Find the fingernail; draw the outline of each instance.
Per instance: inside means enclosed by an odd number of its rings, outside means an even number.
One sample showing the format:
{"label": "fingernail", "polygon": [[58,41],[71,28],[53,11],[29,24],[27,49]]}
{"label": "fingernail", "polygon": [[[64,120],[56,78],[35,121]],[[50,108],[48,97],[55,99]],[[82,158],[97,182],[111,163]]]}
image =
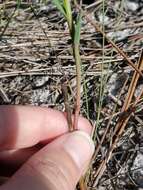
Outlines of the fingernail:
{"label": "fingernail", "polygon": [[80,170],[84,171],[88,164],[94,152],[95,147],[93,142],[89,135],[86,133],[82,131],[77,131],[72,133],[71,133],[67,139],[64,145],[64,147],[68,153],[72,158],[75,163]]}

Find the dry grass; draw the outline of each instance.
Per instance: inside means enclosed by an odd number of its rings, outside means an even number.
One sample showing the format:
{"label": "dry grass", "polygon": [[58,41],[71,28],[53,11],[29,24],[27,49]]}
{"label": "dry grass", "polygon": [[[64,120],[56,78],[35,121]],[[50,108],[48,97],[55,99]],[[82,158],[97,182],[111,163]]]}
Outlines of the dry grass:
{"label": "dry grass", "polygon": [[[82,22],[80,52],[82,61],[81,108],[81,113],[91,121],[94,127],[93,136],[96,147],[94,158],[91,165],[90,170],[85,179],[88,189],[137,189],[142,186],[141,181],[143,177],[141,174],[142,168],[136,168],[134,163],[138,155],[142,154],[143,118],[142,106],[143,92],[143,81],[141,75],[143,65],[141,53],[143,41],[142,17],[139,9],[136,14],[132,11],[128,11],[123,5],[124,1],[120,1],[120,5],[115,9],[116,2],[110,1],[105,1],[103,11],[103,1],[99,0],[92,4],[84,7],[86,13]],[[0,49],[0,104],[28,104],[52,107],[57,109],[64,110],[64,101],[62,89],[62,82],[66,78],[68,86],[69,96],[69,105],[74,108],[76,89],[76,70],[72,54],[70,38],[66,22],[63,18],[51,3],[37,3],[33,5],[23,1],[20,7],[16,8],[17,4],[13,1],[6,1],[0,4],[0,30],[1,34]],[[104,13],[104,21],[103,23],[101,17]],[[111,17],[106,22],[106,16]],[[90,13],[90,18],[87,19],[88,13]],[[32,5],[34,10],[29,7]],[[138,178],[139,173],[141,179]]]}

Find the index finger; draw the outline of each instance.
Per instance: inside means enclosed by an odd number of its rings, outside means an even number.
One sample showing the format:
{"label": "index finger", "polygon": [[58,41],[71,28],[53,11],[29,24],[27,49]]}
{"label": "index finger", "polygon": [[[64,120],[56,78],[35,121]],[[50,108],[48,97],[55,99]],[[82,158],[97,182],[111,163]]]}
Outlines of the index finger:
{"label": "index finger", "polygon": [[[37,107],[33,106],[0,106],[0,150],[16,149],[25,148],[33,146],[42,141],[49,140],[54,138],[67,132],[68,132],[68,126],[67,121],[65,116],[62,112],[48,108]],[[85,119],[81,117],[79,119],[78,128],[85,131],[85,132],[90,133],[91,129],[91,126],[89,122]]]}

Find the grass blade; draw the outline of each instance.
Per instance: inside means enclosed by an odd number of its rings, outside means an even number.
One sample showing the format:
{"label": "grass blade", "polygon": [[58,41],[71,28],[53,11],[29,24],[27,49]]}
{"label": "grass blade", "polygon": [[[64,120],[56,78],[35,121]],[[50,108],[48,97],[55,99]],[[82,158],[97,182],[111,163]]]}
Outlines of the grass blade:
{"label": "grass blade", "polygon": [[75,29],[74,42],[75,44],[79,44],[80,40],[81,26],[81,20],[82,16],[81,13],[80,13],[77,18],[76,21],[75,25]]}
{"label": "grass blade", "polygon": [[70,0],[64,0],[63,2],[63,6],[65,10],[66,13],[66,17],[69,27],[71,33],[73,26],[72,16],[71,5]]}
{"label": "grass blade", "polygon": [[61,0],[52,0],[55,5],[60,12],[66,17],[66,14],[63,4]]}

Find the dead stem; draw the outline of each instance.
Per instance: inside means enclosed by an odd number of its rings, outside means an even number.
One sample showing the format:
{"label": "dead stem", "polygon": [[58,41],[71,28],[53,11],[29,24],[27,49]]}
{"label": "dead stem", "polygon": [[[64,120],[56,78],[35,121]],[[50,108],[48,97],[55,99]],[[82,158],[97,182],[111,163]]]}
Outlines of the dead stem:
{"label": "dead stem", "polygon": [[83,176],[80,178],[79,185],[80,190],[87,190],[87,187],[84,180],[84,177]]}
{"label": "dead stem", "polygon": [[77,128],[78,123],[78,119],[80,111],[80,102],[81,96],[80,92],[81,86],[81,63],[79,51],[79,46],[78,44],[74,44],[73,48],[74,52],[74,56],[76,64],[76,75],[77,73],[76,77],[76,81],[77,87],[75,88],[77,88],[76,93],[76,97],[75,110],[74,121],[73,125],[74,125],[73,127],[75,131]]}
{"label": "dead stem", "polygon": [[67,120],[70,133],[71,132],[74,130],[72,123],[71,112],[71,111],[68,98],[68,93],[67,84],[65,83],[63,84],[62,85],[62,89],[64,97],[65,110],[67,115]]}

